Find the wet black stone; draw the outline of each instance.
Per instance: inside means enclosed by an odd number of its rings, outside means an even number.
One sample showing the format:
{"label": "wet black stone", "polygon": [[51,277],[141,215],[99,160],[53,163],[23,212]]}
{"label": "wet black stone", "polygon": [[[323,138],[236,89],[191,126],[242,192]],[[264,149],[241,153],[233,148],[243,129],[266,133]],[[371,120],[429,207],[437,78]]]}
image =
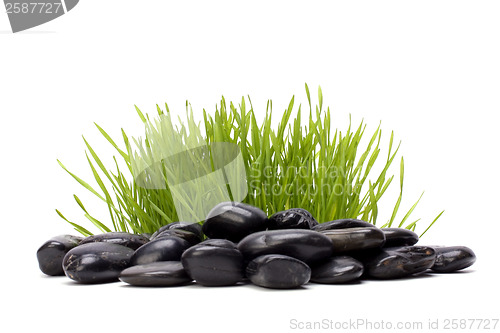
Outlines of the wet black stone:
{"label": "wet black stone", "polygon": [[319,224],[312,215],[311,213],[304,209],[300,208],[294,208],[278,212],[269,217],[268,230],[285,229],[310,229]]}
{"label": "wet black stone", "polygon": [[386,240],[384,247],[408,246],[413,245],[417,243],[419,239],[418,235],[414,232],[410,230],[402,228],[382,228],[381,230],[384,232]]}
{"label": "wet black stone", "polygon": [[191,232],[198,236],[198,238],[202,241],[204,237],[201,226],[199,223],[178,222],[175,222],[165,225],[160,228],[155,232],[154,232],[150,238],[152,240],[154,240],[158,235],[166,230],[172,230],[174,229],[179,230],[183,230]]}
{"label": "wet black stone", "polygon": [[333,253],[342,253],[352,251],[359,251],[368,249],[379,248],[383,246],[385,242],[385,236],[383,231],[378,228],[357,227],[355,228],[350,228],[336,229],[321,231],[320,233],[328,237],[332,241],[333,247]]}
{"label": "wet black stone", "polygon": [[237,242],[249,234],[267,229],[268,221],[267,215],[261,209],[247,204],[230,202],[223,202],[212,209],[209,213],[202,227],[203,233],[210,238],[217,238],[226,239]]}
{"label": "wet black stone", "polygon": [[363,264],[357,260],[349,256],[337,256],[328,259],[320,264],[312,267],[311,282],[326,284],[348,283],[358,279],[363,273]]}
{"label": "wet black stone", "polygon": [[150,241],[145,236],[124,232],[109,232],[107,233],[99,234],[86,237],[81,241],[80,245],[96,242],[105,242],[125,246],[135,250]]}
{"label": "wet black stone", "polygon": [[179,261],[183,252],[191,246],[187,240],[174,236],[166,236],[163,238],[153,240],[137,249],[133,255],[130,262],[130,266],[138,265],[142,265],[154,262],[165,261]]}
{"label": "wet black stone", "polygon": [[218,239],[214,239],[205,241],[186,250],[182,256],[181,260],[184,267],[189,276],[201,285],[208,286],[224,286],[233,285],[243,280],[244,276],[244,270],[243,257],[241,253],[232,242]]}
{"label": "wet black stone", "polygon": [[307,283],[309,281],[311,274],[311,269],[306,263],[290,256],[275,254],[270,254],[257,257],[250,261],[245,270],[246,275],[252,283],[259,286],[268,288],[285,289],[296,288]]}
{"label": "wet black stone", "polygon": [[405,246],[403,247],[384,248],[379,250],[376,254],[364,256],[361,260],[364,265],[366,275],[373,278],[382,279],[389,279],[400,278],[423,272],[432,267],[436,258],[435,250],[430,247],[420,246]]}
{"label": "wet black stone", "polygon": [[325,259],[331,256],[333,248],[331,240],[326,236],[316,231],[299,229],[284,229],[282,230],[274,230],[258,232],[247,236],[239,242],[238,247],[246,259],[250,260],[256,257],[267,254],[280,254],[293,257],[303,261],[307,264]]}
{"label": "wet black stone", "polygon": [[121,271],[129,266],[130,259],[135,251],[122,245],[104,242],[92,242],[75,247],[67,253],[63,260],[63,266],[66,276],[80,283],[101,283],[117,281]]}
{"label": "wet black stone", "polygon": [[176,286],[185,284],[193,280],[187,275],[180,261],[163,261],[161,262],[155,262],[143,265],[132,266],[122,271],[119,277],[120,280],[131,285],[138,286],[159,287]]}
{"label": "wet black stone", "polygon": [[201,242],[201,240],[198,235],[197,235],[192,232],[181,229],[167,229],[158,234],[154,239],[155,240],[156,240],[172,236],[176,236],[185,240],[189,242],[191,246],[192,245],[195,245]]}
{"label": "wet black stone", "polygon": [[436,253],[436,259],[434,264],[431,268],[433,271],[441,273],[448,273],[453,272],[464,269],[470,266],[475,263],[476,257],[474,253],[470,248],[463,246],[448,246],[446,247],[432,247]]}
{"label": "wet black stone", "polygon": [[81,237],[69,235],[60,235],[52,238],[43,244],[37,251],[37,257],[40,269],[45,275],[56,276],[64,275],[64,271],[62,265],[63,259],[67,252],[78,245],[83,238]]}
{"label": "wet black stone", "polygon": [[354,228],[361,227],[367,227],[376,228],[376,226],[368,222],[356,219],[337,219],[339,220],[335,220],[327,222],[321,223],[312,228],[313,230],[320,231],[330,230],[337,229]]}

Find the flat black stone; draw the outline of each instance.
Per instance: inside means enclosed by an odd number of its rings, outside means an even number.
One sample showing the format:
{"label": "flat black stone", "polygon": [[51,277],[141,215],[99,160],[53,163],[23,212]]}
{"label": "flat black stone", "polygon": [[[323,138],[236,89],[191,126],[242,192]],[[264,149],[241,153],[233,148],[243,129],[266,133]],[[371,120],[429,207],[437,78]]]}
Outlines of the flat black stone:
{"label": "flat black stone", "polygon": [[382,279],[391,279],[400,278],[423,272],[432,267],[436,258],[435,250],[430,247],[420,246],[405,246],[401,247],[385,248],[381,249],[375,254],[364,256],[361,260],[364,266],[366,275],[373,278]]}
{"label": "flat black stone", "polygon": [[312,282],[326,284],[336,284],[352,282],[360,278],[363,273],[363,264],[357,260],[349,256],[337,256],[328,259],[324,262],[316,266],[312,267],[311,277],[310,281]]}
{"label": "flat black stone", "polygon": [[431,269],[435,272],[444,273],[448,273],[453,272],[464,269],[470,266],[475,263],[476,257],[474,253],[470,248],[463,246],[448,246],[446,247],[432,247],[436,253],[436,259],[434,264]]}
{"label": "flat black stone", "polygon": [[327,222],[321,223],[312,228],[313,230],[320,231],[338,229],[350,228],[363,227],[369,227],[376,228],[376,226],[368,222],[357,219],[337,219],[339,220],[335,220]]}
{"label": "flat black stone", "polygon": [[385,236],[383,231],[378,228],[368,227],[357,227],[353,228],[336,229],[321,231],[320,233],[328,237],[332,241],[333,247],[333,253],[343,253],[351,251],[360,251],[368,249],[379,248],[383,246],[385,242]]}
{"label": "flat black stone", "polygon": [[199,240],[203,240],[204,237],[201,226],[199,223],[177,222],[173,222],[171,223],[163,226],[151,235],[150,240],[154,240],[158,234],[162,233],[163,231],[168,230],[178,229],[188,231],[193,233],[198,236]]}
{"label": "flat black stone", "polygon": [[180,238],[184,239],[190,243],[190,245],[195,245],[201,242],[201,240],[198,235],[192,232],[181,229],[177,229],[173,228],[175,229],[168,229],[163,231],[157,235],[154,239],[155,240],[156,240],[171,236],[176,236]]}
{"label": "flat black stone", "polygon": [[284,229],[282,230],[273,230],[254,233],[246,237],[239,242],[238,248],[247,260],[251,260],[256,257],[267,254],[280,254],[290,256],[298,259],[308,264],[326,259],[332,255],[333,247],[331,240],[326,236],[316,231],[300,229]]}
{"label": "flat black stone", "polygon": [[104,242],[94,242],[77,246],[69,251],[63,259],[63,266],[66,276],[80,283],[101,283],[117,281],[121,271],[129,266],[130,259],[135,251],[122,245]]}
{"label": "flat black stone", "polygon": [[286,289],[296,288],[305,284],[308,282],[311,276],[311,269],[306,263],[290,256],[275,254],[270,254],[257,257],[250,261],[245,270],[246,275],[251,282],[256,285],[267,288]]}
{"label": "flat black stone", "polygon": [[225,240],[212,239],[205,241],[186,250],[182,256],[181,260],[184,267],[189,276],[198,284],[206,286],[224,286],[233,285],[243,280],[244,276],[244,260],[243,256],[233,243]]}
{"label": "flat black stone", "polygon": [[413,245],[417,243],[419,239],[418,235],[414,232],[410,230],[402,228],[382,228],[381,230],[384,232],[386,240],[384,247],[408,246]]}
{"label": "flat black stone", "polygon": [[300,208],[292,208],[287,210],[278,212],[269,217],[268,230],[285,229],[310,229],[319,224],[312,215],[311,213],[304,209]]}
{"label": "flat black stone", "polygon": [[67,252],[78,245],[83,238],[81,237],[69,235],[60,235],[52,238],[43,244],[37,251],[37,257],[40,269],[44,274],[52,276],[60,276],[65,274],[62,266],[63,259]]}
{"label": "flat black stone", "polygon": [[223,202],[213,208],[209,213],[202,227],[203,232],[207,237],[212,238],[227,239],[234,242],[238,242],[247,235],[266,229],[268,225],[268,220],[267,216],[261,209],[247,204],[230,202]]}
{"label": "flat black stone", "polygon": [[166,236],[163,238],[153,240],[137,249],[133,255],[130,262],[130,266],[138,265],[142,265],[154,262],[165,261],[179,261],[183,252],[191,246],[186,240],[175,236]]}
{"label": "flat black stone", "polygon": [[128,247],[134,250],[147,243],[149,239],[143,236],[125,232],[109,232],[107,233],[99,234],[86,237],[81,241],[80,245],[96,242],[104,242],[111,243]]}
{"label": "flat black stone", "polygon": [[180,261],[163,261],[161,262],[155,262],[143,265],[132,266],[122,271],[119,277],[120,281],[136,286],[163,287],[183,285],[193,280],[187,275]]}

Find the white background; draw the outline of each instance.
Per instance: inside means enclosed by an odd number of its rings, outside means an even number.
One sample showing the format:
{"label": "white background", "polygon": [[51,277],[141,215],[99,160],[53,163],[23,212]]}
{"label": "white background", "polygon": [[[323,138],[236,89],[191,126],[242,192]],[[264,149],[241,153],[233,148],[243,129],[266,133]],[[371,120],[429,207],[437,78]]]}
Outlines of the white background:
{"label": "white background", "polygon": [[[374,321],[423,321],[425,329],[429,319],[498,318],[498,253],[498,160],[500,96],[500,4],[496,1],[166,1],[86,0],[59,19],[19,34],[11,34],[6,13],[0,13],[0,114],[1,170],[0,199],[2,231],[1,251],[2,325],[14,332],[20,330],[87,332],[91,330],[178,332],[182,331],[291,331],[290,319],[302,321],[366,319]],[[402,209],[407,210],[424,189],[424,196],[413,217],[422,217],[420,230],[443,209],[447,211],[422,239],[421,244],[467,245],[477,253],[478,262],[465,273],[389,281],[374,281],[348,286],[309,286],[303,290],[271,291],[255,287],[203,288],[198,286],[164,289],[130,288],[121,283],[93,286],[76,285],[66,278],[47,278],[38,270],[35,253],[38,247],[53,235],[76,232],[55,214],[55,208],[94,231],[71,196],[76,193],[96,216],[107,222],[106,209],[57,166],[56,158],[85,179],[92,179],[84,154],[83,134],[104,156],[112,152],[92,123],[97,122],[119,141],[121,127],[130,135],[141,136],[142,127],[133,104],[154,115],[156,104],[167,102],[176,114],[183,115],[186,98],[202,121],[201,109],[213,112],[222,95],[238,104],[242,96],[250,95],[256,112],[264,113],[267,99],[272,98],[276,116],[281,114],[294,94],[297,102],[306,104],[305,81],[315,97],[317,86],[321,85],[327,106],[331,106],[335,127],[345,131],[350,113],[355,125],[364,118],[371,133],[381,120],[385,146],[393,129],[405,159],[405,192]],[[389,216],[394,201],[391,196],[380,212],[382,220]]]}

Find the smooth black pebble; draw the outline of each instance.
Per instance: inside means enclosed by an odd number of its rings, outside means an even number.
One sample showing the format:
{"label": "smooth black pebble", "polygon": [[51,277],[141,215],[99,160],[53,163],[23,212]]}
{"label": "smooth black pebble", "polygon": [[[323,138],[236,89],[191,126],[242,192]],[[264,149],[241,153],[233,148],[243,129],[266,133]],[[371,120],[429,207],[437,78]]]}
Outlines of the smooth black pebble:
{"label": "smooth black pebble", "polygon": [[328,237],[331,241],[333,245],[333,253],[340,253],[352,251],[360,251],[368,249],[379,248],[383,246],[385,242],[385,234],[381,229],[369,227],[357,227],[353,228],[336,229],[321,231],[320,233]]}
{"label": "smooth black pebble", "polygon": [[171,236],[176,236],[183,239],[187,241],[192,245],[195,245],[201,242],[201,240],[198,235],[192,232],[181,229],[167,229],[158,234],[154,239],[155,240],[161,239],[164,238]]}
{"label": "smooth black pebble", "polygon": [[121,281],[135,286],[162,287],[184,285],[192,280],[185,271],[180,261],[163,261],[161,262],[155,262],[143,265],[132,266],[122,271],[119,277]]}
{"label": "smooth black pebble", "polygon": [[296,288],[305,284],[308,282],[311,276],[311,269],[306,263],[290,256],[275,254],[271,254],[258,257],[249,262],[245,271],[248,278],[252,283],[259,286],[268,288],[285,289]]}
{"label": "smooth black pebble", "polygon": [[282,230],[274,230],[258,232],[247,236],[238,243],[238,248],[243,254],[246,259],[250,260],[256,257],[267,254],[281,254],[296,258],[308,264],[326,259],[332,255],[333,249],[332,241],[326,236],[316,231],[299,229],[284,229]]}
{"label": "smooth black pebble", "polygon": [[373,278],[382,279],[392,279],[405,277],[413,274],[420,273],[425,271],[433,266],[436,258],[436,253],[431,247],[419,246],[404,246],[405,247],[382,248],[377,254],[369,255],[360,260],[364,263],[366,275]]}
{"label": "smooth black pebble", "polygon": [[198,236],[199,240],[203,240],[204,237],[201,226],[199,223],[180,222],[173,222],[171,223],[163,226],[151,235],[150,239],[153,240],[161,233],[163,232],[163,231],[176,229],[177,230],[183,230],[191,232]]}
{"label": "smooth black pebble", "polygon": [[62,265],[64,257],[68,251],[79,245],[79,244],[83,238],[81,237],[69,235],[60,235],[52,238],[43,244],[37,251],[37,257],[40,269],[45,275],[56,276],[64,275],[64,271]]}
{"label": "smooth black pebble", "polygon": [[99,234],[86,237],[81,241],[80,245],[96,242],[105,242],[125,246],[135,250],[141,246],[149,242],[149,239],[142,235],[138,235],[130,233],[124,232],[109,232],[107,233]]}
{"label": "smooth black pebble", "polygon": [[191,246],[187,240],[174,236],[167,236],[160,239],[156,239],[142,246],[136,250],[131,259],[130,266],[138,265],[142,265],[154,262],[165,261],[179,261],[184,251]]}
{"label": "smooth black pebble", "polygon": [[318,224],[318,223],[311,213],[304,209],[300,208],[292,208],[287,210],[278,212],[269,217],[268,230],[285,229],[311,229]]}
{"label": "smooth black pebble", "polygon": [[80,283],[101,283],[117,281],[121,271],[129,266],[130,260],[134,252],[132,249],[121,245],[104,242],[95,242],[77,246],[67,253],[63,260],[63,266],[66,276]]}
{"label": "smooth black pebble", "polygon": [[470,266],[475,263],[476,257],[474,253],[470,248],[463,246],[447,246],[445,247],[433,247],[436,253],[436,259],[434,264],[431,269],[436,272],[443,273],[448,273],[453,272],[464,269]]}
{"label": "smooth black pebble", "polygon": [[368,222],[357,219],[337,219],[339,220],[335,220],[327,222],[321,223],[312,228],[313,230],[320,231],[336,229],[354,228],[361,227],[367,227],[376,228],[376,226]]}
{"label": "smooth black pebble", "polygon": [[349,256],[337,256],[328,259],[324,262],[316,266],[312,267],[311,282],[326,284],[335,284],[352,282],[360,278],[363,273],[363,264],[357,260]]}
{"label": "smooth black pebble", "polygon": [[197,284],[208,286],[224,286],[233,285],[243,280],[244,276],[244,259],[241,253],[231,241],[220,239],[210,239],[192,247],[185,251],[181,259],[183,266],[190,277],[195,280]]}
{"label": "smooth black pebble", "polygon": [[414,232],[410,230],[402,228],[382,228],[381,230],[384,232],[386,240],[384,247],[408,246],[413,245],[417,243],[419,239],[418,235]]}
{"label": "smooth black pebble", "polygon": [[268,218],[264,211],[256,207],[243,203],[227,202],[223,202],[214,207],[209,213],[202,227],[203,233],[209,238],[227,239],[234,242],[238,242],[246,236],[255,232],[261,231],[266,229],[268,225]]}

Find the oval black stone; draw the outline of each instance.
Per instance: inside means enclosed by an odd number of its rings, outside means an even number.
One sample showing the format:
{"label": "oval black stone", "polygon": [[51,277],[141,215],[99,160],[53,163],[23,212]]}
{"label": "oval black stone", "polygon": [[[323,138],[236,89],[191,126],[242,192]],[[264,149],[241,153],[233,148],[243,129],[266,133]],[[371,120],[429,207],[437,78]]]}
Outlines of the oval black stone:
{"label": "oval black stone", "polygon": [[419,239],[418,235],[414,232],[410,230],[402,228],[382,228],[381,230],[384,232],[386,240],[384,247],[408,246],[413,245],[417,243]]}
{"label": "oval black stone", "polygon": [[231,242],[224,240],[217,240],[213,239],[201,243],[190,248],[183,253],[181,261],[184,267],[189,276],[201,285],[208,286],[224,286],[233,285],[243,280],[244,277],[243,268],[244,270],[243,257],[239,250]]}
{"label": "oval black stone", "polygon": [[250,261],[245,270],[246,275],[251,282],[259,286],[268,288],[285,289],[296,288],[307,283],[309,281],[311,274],[311,269],[307,264],[295,258],[289,256],[276,254],[270,254],[257,257]]}
{"label": "oval black stone", "polygon": [[192,232],[181,229],[167,229],[158,234],[154,239],[155,240],[156,240],[164,238],[171,236],[176,236],[180,238],[184,239],[190,243],[190,245],[195,245],[201,242],[201,240],[198,235],[197,235]]}
{"label": "oval black stone", "polygon": [[216,238],[227,239],[236,243],[249,234],[266,229],[268,225],[268,220],[267,216],[261,209],[247,204],[230,202],[223,202],[214,207],[209,213],[202,227],[203,233],[210,238]]}
{"label": "oval black stone", "polygon": [[127,268],[121,272],[119,279],[123,282],[136,286],[161,287],[174,286],[186,284],[192,280],[187,274],[180,261],[163,261],[161,262],[155,262],[143,265],[134,266]]}
{"label": "oval black stone", "polygon": [[327,222],[321,223],[312,228],[314,230],[318,231],[322,231],[336,229],[354,228],[361,227],[369,227],[376,228],[376,226],[368,222],[357,219],[337,219],[339,220],[335,220]]}
{"label": "oval black stone", "polygon": [[238,243],[238,248],[243,254],[246,259],[250,260],[256,257],[267,254],[280,254],[290,256],[303,261],[308,264],[313,262],[320,261],[331,256],[333,248],[331,240],[326,236],[316,231],[299,229],[284,229],[282,230],[275,230],[258,232],[247,236]]}
{"label": "oval black stone", "polygon": [[436,254],[433,248],[421,246],[406,246],[404,247],[383,248],[376,254],[369,256],[362,259],[365,268],[365,272],[367,276],[379,279],[389,279],[400,278],[425,271],[433,266],[436,258]]}
{"label": "oval black stone", "polygon": [[311,278],[311,282],[326,284],[348,283],[358,279],[363,273],[363,264],[357,260],[349,256],[337,256],[328,259],[324,262],[316,266],[312,267]]}
{"label": "oval black stone", "polygon": [[172,222],[172,223],[165,225],[160,228],[155,232],[154,232],[150,238],[150,240],[154,240],[158,235],[159,234],[166,230],[170,230],[177,229],[188,231],[193,233],[198,236],[199,240],[203,240],[204,237],[201,226],[199,223],[177,222]]}
{"label": "oval black stone", "polygon": [[436,253],[436,259],[434,264],[431,269],[436,272],[442,273],[446,273],[453,272],[464,269],[470,266],[475,263],[476,257],[474,253],[470,248],[463,246],[448,246],[446,247],[433,247]]}
{"label": "oval black stone", "polygon": [[63,264],[63,259],[67,252],[78,245],[83,238],[81,237],[69,235],[60,235],[52,238],[43,244],[37,251],[37,257],[40,269],[45,275],[55,276],[64,275]]}
{"label": "oval black stone", "polygon": [[136,265],[142,265],[154,262],[165,261],[179,261],[183,252],[191,246],[186,240],[175,236],[167,236],[160,239],[156,239],[142,246],[136,250],[131,259],[130,264],[131,266]]}
{"label": "oval black stone", "polygon": [[94,242],[77,246],[67,253],[63,260],[63,266],[66,276],[80,283],[101,283],[117,281],[121,271],[129,266],[130,259],[135,251],[122,245],[104,242]]}
{"label": "oval black stone", "polygon": [[269,217],[268,230],[285,229],[310,229],[319,224],[312,215],[311,213],[304,209],[300,208],[292,208],[287,210],[278,212]]}
{"label": "oval black stone", "polygon": [[96,242],[104,242],[111,243],[128,247],[134,250],[138,249],[141,246],[150,241],[145,236],[124,232],[109,232],[107,233],[99,234],[86,237],[81,241],[80,245]]}
{"label": "oval black stone", "polygon": [[334,253],[340,253],[352,251],[359,251],[368,249],[379,248],[383,246],[385,242],[385,237],[384,232],[378,228],[355,227],[357,228],[350,228],[336,229],[321,231],[320,233],[328,237],[332,241]]}

